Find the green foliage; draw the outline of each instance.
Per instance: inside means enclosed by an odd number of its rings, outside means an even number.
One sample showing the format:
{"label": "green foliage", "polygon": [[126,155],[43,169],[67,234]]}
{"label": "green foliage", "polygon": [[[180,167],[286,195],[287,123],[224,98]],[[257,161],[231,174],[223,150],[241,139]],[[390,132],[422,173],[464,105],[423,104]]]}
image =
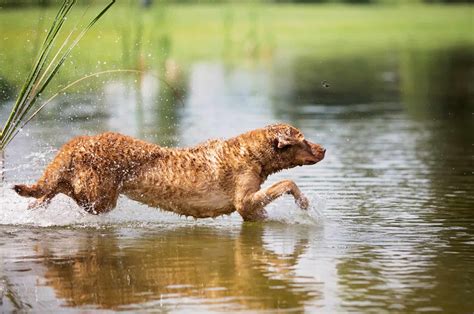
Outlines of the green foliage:
{"label": "green foliage", "polygon": [[[76,1],[72,0],[64,0],[53,22],[41,47],[38,56],[27,77],[10,112],[10,114],[0,134],[0,151],[3,151],[6,147],[16,135],[39,111],[36,111],[29,115],[33,110],[38,99],[61,67],[73,49],[85,34],[105,13],[115,2],[115,0],[110,1],[108,5],[104,8],[85,26],[81,30],[73,29],[62,43],[55,53],[53,54],[55,44],[67,18]],[[73,37],[75,31],[77,34]]]}

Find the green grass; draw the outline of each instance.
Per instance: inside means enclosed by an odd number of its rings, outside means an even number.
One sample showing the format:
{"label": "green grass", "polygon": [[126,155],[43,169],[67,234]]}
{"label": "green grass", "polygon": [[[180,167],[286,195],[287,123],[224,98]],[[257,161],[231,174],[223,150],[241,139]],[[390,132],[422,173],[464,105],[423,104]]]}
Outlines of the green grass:
{"label": "green grass", "polygon": [[[118,68],[127,68],[137,63],[124,61],[124,55],[134,59],[141,55],[140,63],[146,67],[154,67],[166,57],[173,58],[183,67],[199,59],[224,59],[237,62],[247,59],[269,59],[276,55],[309,55],[323,59],[358,54],[381,54],[415,48],[430,49],[456,44],[472,45],[474,41],[472,34],[474,10],[470,5],[449,6],[433,5],[376,5],[358,6],[336,5],[269,5],[265,4],[195,5],[157,5],[146,11],[128,5],[118,4],[104,17],[99,28],[93,29],[83,40],[72,56],[73,63],[66,64],[59,74],[57,81],[65,83],[90,72]],[[43,15],[47,19],[52,19],[55,8],[45,10],[30,8],[15,10],[0,9],[0,76],[17,86],[31,64],[35,49],[33,44],[37,39],[38,18]],[[167,52],[163,52],[163,41],[168,43]],[[44,20],[43,25],[48,25],[48,20]],[[129,36],[128,42],[123,41]]]}

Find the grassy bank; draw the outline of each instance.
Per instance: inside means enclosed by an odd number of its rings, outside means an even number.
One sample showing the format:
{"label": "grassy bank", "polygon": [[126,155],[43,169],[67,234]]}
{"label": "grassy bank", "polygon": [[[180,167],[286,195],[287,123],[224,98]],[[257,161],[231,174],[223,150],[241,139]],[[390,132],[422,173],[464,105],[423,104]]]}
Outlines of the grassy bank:
{"label": "grassy bank", "polygon": [[[363,54],[385,54],[413,48],[420,49],[438,48],[455,44],[473,45],[472,26],[473,6],[406,5],[402,6],[284,5],[250,4],[246,5],[156,5],[147,11],[134,6],[120,4],[113,8],[96,29],[86,36],[58,77],[58,81],[64,82],[93,71],[116,68],[141,68],[158,67],[167,59],[171,58],[184,67],[194,61],[201,59],[224,59],[233,61],[245,59],[270,59],[276,55],[311,55],[322,60],[337,56]],[[0,9],[0,31],[2,44],[0,51],[0,77],[13,85],[18,85],[32,61],[40,34],[53,16],[55,9],[24,8],[16,10]],[[75,16],[83,15],[78,9]]]}

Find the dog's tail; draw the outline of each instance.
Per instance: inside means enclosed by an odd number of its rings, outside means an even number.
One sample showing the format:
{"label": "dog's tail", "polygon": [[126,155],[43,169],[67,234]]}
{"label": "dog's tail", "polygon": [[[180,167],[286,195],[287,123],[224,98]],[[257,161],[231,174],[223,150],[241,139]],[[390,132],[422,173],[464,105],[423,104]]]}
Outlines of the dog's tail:
{"label": "dog's tail", "polygon": [[36,184],[29,186],[21,184],[17,185],[14,185],[13,190],[21,196],[26,197],[30,197],[39,198],[43,196],[45,194],[43,190]]}
{"label": "dog's tail", "polygon": [[70,167],[71,159],[71,151],[70,147],[75,144],[74,140],[64,145],[61,149],[51,163],[47,167],[43,175],[35,184],[31,185],[18,184],[13,186],[14,191],[21,196],[25,197],[44,198],[44,197],[51,198],[58,193],[57,189],[59,181],[63,178],[64,172]]}

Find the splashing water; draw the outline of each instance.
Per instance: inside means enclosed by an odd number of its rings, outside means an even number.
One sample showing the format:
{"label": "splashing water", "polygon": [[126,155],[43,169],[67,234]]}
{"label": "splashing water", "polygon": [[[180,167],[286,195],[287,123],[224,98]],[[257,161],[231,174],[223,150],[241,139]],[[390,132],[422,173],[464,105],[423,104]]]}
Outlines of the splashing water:
{"label": "splashing water", "polygon": [[[148,207],[123,197],[119,198],[118,207],[109,213],[95,216],[87,213],[81,209],[68,196],[58,194],[47,208],[42,208],[27,210],[28,203],[32,200],[18,196],[7,183],[0,191],[1,198],[0,203],[0,225],[24,225],[40,227],[65,226],[97,227],[112,226],[152,226],[158,224],[203,225],[231,226],[240,224],[242,220],[237,213],[212,219],[200,219],[188,218],[171,213]],[[316,224],[322,216],[321,212],[325,206],[325,200],[313,195],[309,195],[311,205],[308,210],[301,210],[290,197],[284,197],[267,206],[268,216],[268,221],[290,224],[300,224],[309,225]]]}
{"label": "splashing water", "polygon": [[326,199],[312,193],[306,195],[310,202],[310,206],[307,210],[303,210],[298,207],[291,196],[282,197],[276,200],[267,206],[266,209],[268,213],[268,220],[273,221],[282,222],[288,224],[298,224],[311,225],[316,224],[322,220],[324,208],[326,207]]}

